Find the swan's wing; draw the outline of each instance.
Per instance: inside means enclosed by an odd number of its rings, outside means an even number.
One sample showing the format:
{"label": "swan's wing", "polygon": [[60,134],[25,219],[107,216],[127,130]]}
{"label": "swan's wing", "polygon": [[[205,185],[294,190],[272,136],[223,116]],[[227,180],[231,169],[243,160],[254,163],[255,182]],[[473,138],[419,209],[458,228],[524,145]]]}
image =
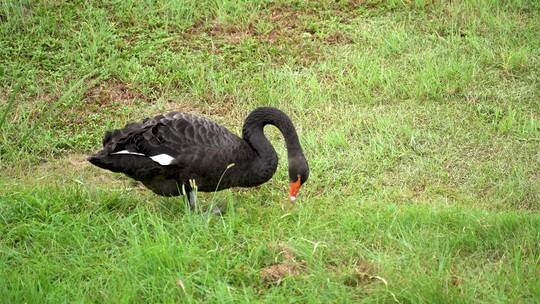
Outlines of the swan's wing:
{"label": "swan's wing", "polygon": [[127,125],[122,129],[107,133],[103,139],[104,149],[109,155],[119,155],[124,154],[145,156],[162,165],[180,164],[196,161],[207,151],[223,148],[227,150],[238,144],[240,139],[225,128],[210,120],[185,113],[173,112],[162,115],[159,115],[151,119],[147,119],[140,123],[132,123]]}
{"label": "swan's wing", "polygon": [[176,112],[172,112],[164,115],[155,116],[156,126],[152,131],[154,135],[158,136],[161,140],[172,144],[179,148],[181,146],[198,146],[217,147],[234,144],[239,138],[224,127],[208,119],[192,115],[187,113]]}

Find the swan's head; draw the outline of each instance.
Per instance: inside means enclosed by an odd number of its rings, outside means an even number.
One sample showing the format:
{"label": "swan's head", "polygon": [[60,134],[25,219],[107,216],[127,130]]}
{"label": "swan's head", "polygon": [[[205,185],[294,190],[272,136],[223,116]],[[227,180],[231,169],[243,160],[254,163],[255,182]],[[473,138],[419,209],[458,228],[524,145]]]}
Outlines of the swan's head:
{"label": "swan's head", "polygon": [[289,160],[289,167],[290,187],[290,191],[289,193],[290,199],[293,203],[296,199],[299,191],[301,187],[307,180],[309,176],[309,168],[305,158],[302,154],[300,157],[296,157]]}

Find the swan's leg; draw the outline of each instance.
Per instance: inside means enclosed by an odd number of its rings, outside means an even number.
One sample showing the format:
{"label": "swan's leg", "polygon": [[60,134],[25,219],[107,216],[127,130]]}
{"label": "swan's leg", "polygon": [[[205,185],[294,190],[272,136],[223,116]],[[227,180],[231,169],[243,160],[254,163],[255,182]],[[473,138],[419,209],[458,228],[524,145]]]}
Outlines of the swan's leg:
{"label": "swan's leg", "polygon": [[188,203],[191,210],[194,211],[196,210],[196,196],[195,191],[189,191],[187,195],[188,199]]}
{"label": "swan's leg", "polygon": [[220,215],[224,215],[226,210],[226,208],[223,204],[222,206],[216,206],[209,210],[208,213],[210,214],[219,216]]}

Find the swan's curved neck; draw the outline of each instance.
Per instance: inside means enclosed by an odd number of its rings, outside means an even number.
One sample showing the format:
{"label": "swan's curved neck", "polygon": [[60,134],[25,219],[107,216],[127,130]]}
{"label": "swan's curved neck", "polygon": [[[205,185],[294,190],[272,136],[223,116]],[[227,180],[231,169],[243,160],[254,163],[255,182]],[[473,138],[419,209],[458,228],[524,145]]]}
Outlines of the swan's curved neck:
{"label": "swan's curved neck", "polygon": [[278,109],[267,107],[261,107],[250,113],[246,119],[243,129],[243,139],[246,140],[257,154],[265,166],[274,167],[274,172],[277,165],[277,155],[272,145],[264,134],[264,126],[268,124],[274,125],[280,130],[284,137],[288,154],[288,158],[290,159],[303,154],[296,131],[291,121],[287,115]]}

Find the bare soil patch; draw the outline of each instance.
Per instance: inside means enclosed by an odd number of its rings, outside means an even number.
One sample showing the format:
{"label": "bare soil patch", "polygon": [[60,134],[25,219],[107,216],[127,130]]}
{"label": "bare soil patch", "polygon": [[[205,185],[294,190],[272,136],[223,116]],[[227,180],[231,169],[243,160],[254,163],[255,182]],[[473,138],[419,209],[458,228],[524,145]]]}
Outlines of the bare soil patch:
{"label": "bare soil patch", "polygon": [[319,60],[324,53],[321,47],[325,45],[350,44],[355,41],[347,31],[338,31],[328,29],[324,21],[335,22],[336,18],[339,23],[345,24],[350,22],[353,15],[348,15],[338,10],[332,10],[321,13],[316,9],[302,9],[289,5],[272,3],[260,12],[258,18],[254,18],[246,24],[237,24],[225,23],[215,20],[205,23],[200,21],[184,31],[181,40],[178,44],[185,45],[191,48],[199,49],[204,48],[215,54],[221,54],[230,53],[229,48],[243,43],[250,40],[257,43],[250,44],[248,48],[256,48],[266,52],[265,48],[271,48],[270,54],[279,62],[279,58],[289,55],[295,56],[299,64],[307,64]]}
{"label": "bare soil patch", "polygon": [[376,280],[377,280],[377,267],[372,263],[368,261],[364,260],[359,260],[355,262],[355,263],[353,268],[348,271],[350,272],[346,275],[343,284],[352,287],[359,287],[367,284]]}
{"label": "bare soil patch", "polygon": [[290,247],[282,243],[270,247],[275,250],[275,249],[280,250],[278,254],[281,260],[281,262],[273,264],[264,268],[260,271],[259,276],[264,282],[270,285],[279,285],[283,279],[287,277],[300,275],[303,270],[305,269],[306,263],[305,261],[299,259],[295,253]]}
{"label": "bare soil patch", "polygon": [[136,100],[148,101],[147,97],[141,93],[132,88],[132,86],[123,82],[116,80],[108,80],[97,85],[87,91],[84,97],[84,103],[89,104],[103,106],[110,106],[116,103],[124,105],[131,105]]}

